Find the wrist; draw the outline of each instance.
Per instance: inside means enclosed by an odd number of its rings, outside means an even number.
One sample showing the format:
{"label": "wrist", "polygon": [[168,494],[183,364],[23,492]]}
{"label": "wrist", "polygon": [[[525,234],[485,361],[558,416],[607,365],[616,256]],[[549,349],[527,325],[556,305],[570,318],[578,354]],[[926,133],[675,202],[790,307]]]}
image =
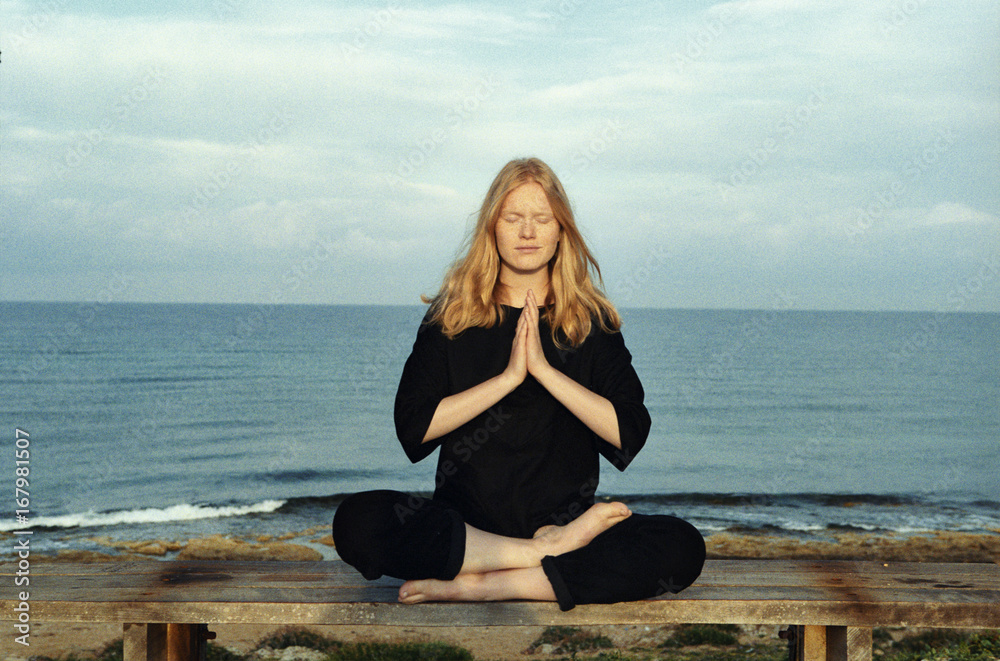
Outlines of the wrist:
{"label": "wrist", "polygon": [[530,371],[537,381],[544,386],[558,371],[546,361],[534,366]]}
{"label": "wrist", "polygon": [[502,390],[505,395],[513,391],[523,380],[523,376],[519,376],[516,370],[509,367],[496,377]]}

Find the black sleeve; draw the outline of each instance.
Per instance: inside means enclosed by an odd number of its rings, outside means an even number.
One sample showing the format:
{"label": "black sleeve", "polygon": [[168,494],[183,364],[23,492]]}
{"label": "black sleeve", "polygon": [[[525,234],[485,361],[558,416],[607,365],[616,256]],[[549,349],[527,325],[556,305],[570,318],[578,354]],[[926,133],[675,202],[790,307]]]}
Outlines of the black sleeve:
{"label": "black sleeve", "polygon": [[651,427],[651,419],[644,403],[644,391],[638,376],[632,365],[632,359],[620,332],[604,333],[598,331],[597,336],[601,342],[594,355],[594,390],[612,403],[618,419],[621,449],[617,448],[602,439],[597,439],[599,452],[619,470],[624,470],[644,445]]}
{"label": "black sleeve", "polygon": [[394,420],[398,439],[410,461],[416,463],[431,454],[440,444],[441,438],[423,444],[422,439],[426,433],[438,404],[448,393],[448,381],[446,341],[438,326],[425,322],[421,324],[411,353],[404,365],[394,404]]}

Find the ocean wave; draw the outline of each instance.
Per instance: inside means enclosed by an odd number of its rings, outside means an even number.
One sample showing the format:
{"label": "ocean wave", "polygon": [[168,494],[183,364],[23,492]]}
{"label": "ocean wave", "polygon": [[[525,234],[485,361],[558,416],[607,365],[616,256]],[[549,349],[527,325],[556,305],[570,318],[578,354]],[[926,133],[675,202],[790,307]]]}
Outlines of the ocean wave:
{"label": "ocean wave", "polygon": [[628,494],[612,495],[607,497],[628,502],[645,502],[663,505],[672,505],[730,507],[765,506],[851,508],[866,505],[884,507],[915,506],[923,504],[930,504],[934,501],[914,495],[892,494],[803,493],[727,493],[692,492],[688,493],[646,494]]}
{"label": "ocean wave", "polygon": [[[1000,510],[996,501],[975,497],[966,499],[928,495],[796,493],[776,494],[742,493],[664,493],[658,494],[605,494],[600,499],[622,500],[636,511],[651,514],[674,514],[695,523],[704,532],[757,532],[782,531],[786,533],[812,535],[842,532],[892,532],[900,534],[916,534],[939,530],[968,531],[1000,531]],[[91,511],[32,518],[26,525],[0,520],[0,533],[24,528],[49,529],[125,528],[202,520],[225,519],[254,521],[253,526],[270,526],[275,521],[293,521],[304,527],[327,521],[349,493],[337,492],[324,495],[284,496],[278,491],[270,500],[189,504],[128,510]],[[327,471],[285,470],[270,476],[272,482],[305,482],[327,476]],[[414,494],[430,497],[432,493],[416,490]]]}
{"label": "ocean wave", "polygon": [[92,511],[54,516],[32,518],[26,523],[10,523],[0,522],[0,532],[8,532],[27,528],[31,530],[99,527],[135,524],[164,523],[244,516],[252,514],[270,513],[279,509],[285,504],[285,500],[267,500],[255,504],[240,506],[236,505],[222,506],[193,504],[181,504],[160,508],[150,508],[135,510],[120,510],[101,512]]}
{"label": "ocean wave", "polygon": [[[600,500],[617,500],[633,505],[648,505],[657,508],[686,508],[698,507],[722,511],[738,511],[747,512],[754,509],[773,509],[780,508],[790,510],[848,512],[855,510],[879,510],[893,514],[903,511],[923,510],[926,514],[973,510],[987,514],[1000,511],[1000,503],[988,500],[933,496],[924,494],[820,493],[749,493],[676,492],[672,493],[612,493],[599,495]],[[347,470],[324,471],[307,469],[255,475],[255,479],[277,482],[301,482],[319,478],[368,477],[373,471]],[[350,493],[338,493],[325,495],[288,497],[284,511],[317,506],[329,507],[338,505]],[[415,490],[416,495],[432,497],[431,491]]]}
{"label": "ocean wave", "polygon": [[136,384],[188,384],[237,380],[239,376],[221,375],[153,375],[149,376],[135,376],[110,378],[106,380],[106,383],[112,386],[124,386]]}
{"label": "ocean wave", "polygon": [[[342,481],[369,478],[378,479],[385,474],[376,469],[349,469],[339,468],[337,469],[309,469],[287,470],[273,470],[265,472],[259,472],[252,474],[251,479],[264,482],[283,483],[296,483],[319,482],[334,480]],[[325,499],[329,496],[317,496],[312,498]]]}

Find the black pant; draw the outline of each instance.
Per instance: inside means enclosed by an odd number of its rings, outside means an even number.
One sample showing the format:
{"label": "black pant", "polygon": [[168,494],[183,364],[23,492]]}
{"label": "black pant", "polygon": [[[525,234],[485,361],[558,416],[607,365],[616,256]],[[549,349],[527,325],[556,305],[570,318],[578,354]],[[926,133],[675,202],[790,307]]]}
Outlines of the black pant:
{"label": "black pant", "polygon": [[[612,603],[645,599],[669,592],[676,593],[690,585],[700,574],[705,557],[705,541],[694,526],[674,516],[633,514],[596,537],[585,547],[561,555],[543,557],[542,567],[552,586],[561,609],[568,610],[582,603]],[[453,508],[437,501],[394,491],[380,490],[354,494],[343,501],[336,511],[333,523],[333,536],[339,556],[360,571],[368,581],[385,575],[406,580],[433,578],[451,581],[458,574],[464,561],[465,541],[465,524],[462,516]]]}

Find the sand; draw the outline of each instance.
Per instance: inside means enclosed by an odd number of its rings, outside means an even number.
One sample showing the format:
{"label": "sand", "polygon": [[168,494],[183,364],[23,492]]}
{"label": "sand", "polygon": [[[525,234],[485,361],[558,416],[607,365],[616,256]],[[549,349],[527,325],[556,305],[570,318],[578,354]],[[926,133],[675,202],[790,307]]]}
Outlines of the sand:
{"label": "sand", "polygon": [[[819,539],[726,532],[707,536],[706,541],[710,558],[808,558],[938,562],[1000,562],[1000,530],[985,534],[942,532],[914,535],[838,533]],[[275,538],[235,539],[219,535],[183,541],[161,540],[121,542],[105,538],[95,538],[108,552],[64,551],[54,557],[32,556],[33,561],[93,561],[178,558],[183,559],[249,559],[320,560],[323,555],[314,547],[332,545],[329,535],[318,534],[320,529],[312,529]],[[504,627],[480,629],[400,628],[309,627],[316,631],[346,642],[363,639],[386,641],[444,641],[465,647],[480,659],[511,659],[528,657],[526,651],[542,632],[543,627]],[[9,635],[0,639],[0,661],[24,661],[33,656],[59,657],[70,653],[85,654],[99,649],[122,635],[118,626],[35,622],[32,626],[30,648],[14,644]],[[248,625],[212,625],[217,644],[242,652],[255,649],[257,642],[280,627]],[[667,635],[664,628],[634,627],[602,627],[598,631],[623,646],[659,643]],[[747,631],[746,636],[775,638],[776,628]]]}

